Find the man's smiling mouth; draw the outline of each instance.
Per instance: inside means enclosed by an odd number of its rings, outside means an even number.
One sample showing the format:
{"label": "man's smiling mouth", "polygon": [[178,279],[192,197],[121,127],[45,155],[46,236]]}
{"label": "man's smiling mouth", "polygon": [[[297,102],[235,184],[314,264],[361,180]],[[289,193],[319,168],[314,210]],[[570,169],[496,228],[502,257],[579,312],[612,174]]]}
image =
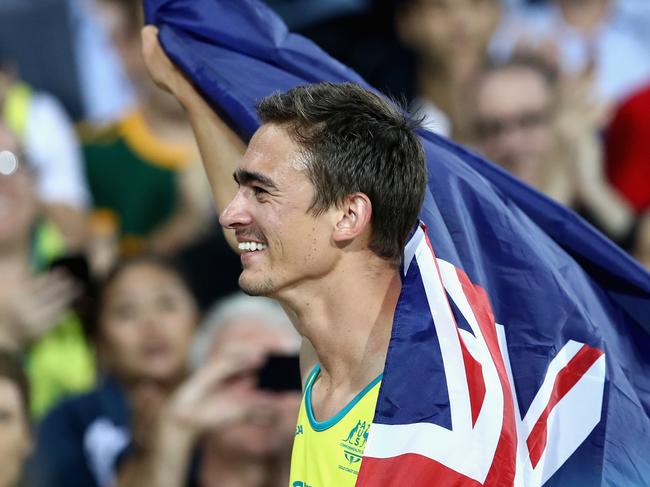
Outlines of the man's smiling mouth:
{"label": "man's smiling mouth", "polygon": [[246,252],[250,252],[263,250],[267,249],[267,245],[262,243],[249,241],[251,242],[240,242],[238,245],[239,250]]}

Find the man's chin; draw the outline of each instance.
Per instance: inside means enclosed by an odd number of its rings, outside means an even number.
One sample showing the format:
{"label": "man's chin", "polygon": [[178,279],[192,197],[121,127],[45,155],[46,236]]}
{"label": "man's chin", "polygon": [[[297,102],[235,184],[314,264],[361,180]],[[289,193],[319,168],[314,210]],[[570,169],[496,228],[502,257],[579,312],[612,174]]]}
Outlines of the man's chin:
{"label": "man's chin", "polygon": [[239,278],[239,286],[244,293],[250,296],[270,296],[276,290],[272,280],[269,278],[256,279],[246,275],[247,271],[243,271]]}

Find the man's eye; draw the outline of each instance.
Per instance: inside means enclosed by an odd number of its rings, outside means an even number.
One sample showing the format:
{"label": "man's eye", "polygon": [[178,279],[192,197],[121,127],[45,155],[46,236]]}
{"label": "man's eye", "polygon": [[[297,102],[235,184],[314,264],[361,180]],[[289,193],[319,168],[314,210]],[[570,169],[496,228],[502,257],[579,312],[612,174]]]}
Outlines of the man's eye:
{"label": "man's eye", "polygon": [[252,188],[255,195],[267,194],[268,192],[260,187],[254,186]]}

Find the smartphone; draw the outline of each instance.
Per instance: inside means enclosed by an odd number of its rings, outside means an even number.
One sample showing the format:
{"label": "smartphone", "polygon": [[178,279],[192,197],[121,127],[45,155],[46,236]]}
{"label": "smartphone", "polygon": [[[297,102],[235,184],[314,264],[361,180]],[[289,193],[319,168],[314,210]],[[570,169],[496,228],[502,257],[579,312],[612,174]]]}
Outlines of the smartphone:
{"label": "smartphone", "polygon": [[302,391],[302,383],[300,374],[299,357],[297,354],[293,355],[286,355],[272,354],[267,357],[266,363],[257,371],[257,385],[258,389],[275,392]]}
{"label": "smartphone", "polygon": [[59,269],[63,270],[73,279],[85,288],[86,288],[90,285],[91,279],[89,267],[87,260],[84,255],[68,255],[53,260],[48,267],[50,270]]}
{"label": "smartphone", "polygon": [[74,280],[81,289],[80,295],[71,303],[71,309],[75,311],[83,323],[91,323],[93,318],[95,307],[94,299],[96,290],[94,281],[91,275],[87,259],[82,255],[68,255],[54,260],[48,266],[49,270],[62,269],[70,278]]}

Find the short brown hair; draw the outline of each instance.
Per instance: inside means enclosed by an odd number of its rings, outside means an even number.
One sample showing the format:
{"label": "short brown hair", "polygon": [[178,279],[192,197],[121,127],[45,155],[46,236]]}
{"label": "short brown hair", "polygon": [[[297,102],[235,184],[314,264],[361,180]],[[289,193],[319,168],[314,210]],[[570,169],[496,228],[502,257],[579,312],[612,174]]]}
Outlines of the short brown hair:
{"label": "short brown hair", "polygon": [[341,203],[346,196],[361,191],[368,196],[372,204],[370,249],[377,255],[394,263],[400,262],[404,245],[409,233],[416,223],[424,196],[427,174],[423,150],[415,131],[418,124],[403,110],[374,93],[352,83],[317,83],[298,87],[265,98],[258,106],[258,115],[263,123],[274,123],[286,127],[291,137],[304,149],[307,174],[316,190],[311,210],[316,214]]}

